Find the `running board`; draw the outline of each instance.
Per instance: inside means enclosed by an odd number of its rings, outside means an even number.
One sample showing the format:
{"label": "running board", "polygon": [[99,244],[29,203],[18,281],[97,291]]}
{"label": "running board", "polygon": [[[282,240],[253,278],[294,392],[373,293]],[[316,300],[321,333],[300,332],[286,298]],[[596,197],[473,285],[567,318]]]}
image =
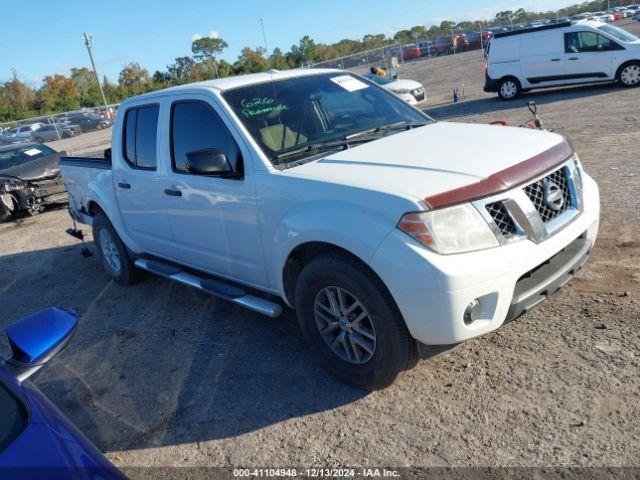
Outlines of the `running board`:
{"label": "running board", "polygon": [[282,306],[268,300],[251,294],[247,294],[242,288],[227,284],[212,278],[204,278],[184,271],[179,267],[159,261],[141,258],[135,261],[136,267],[200,290],[207,293],[229,301],[270,317],[276,317],[280,315],[282,311]]}

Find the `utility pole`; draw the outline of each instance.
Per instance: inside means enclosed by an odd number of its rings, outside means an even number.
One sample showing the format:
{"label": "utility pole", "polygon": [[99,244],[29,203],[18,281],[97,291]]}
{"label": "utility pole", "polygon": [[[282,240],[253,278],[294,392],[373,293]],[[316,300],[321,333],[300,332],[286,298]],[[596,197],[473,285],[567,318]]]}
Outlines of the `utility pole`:
{"label": "utility pole", "polygon": [[102,99],[105,109],[105,113],[108,114],[106,97],[105,97],[102,85],[99,78],[98,74],[93,57],[92,52],[92,37],[85,32],[83,35],[83,37],[90,59]]}

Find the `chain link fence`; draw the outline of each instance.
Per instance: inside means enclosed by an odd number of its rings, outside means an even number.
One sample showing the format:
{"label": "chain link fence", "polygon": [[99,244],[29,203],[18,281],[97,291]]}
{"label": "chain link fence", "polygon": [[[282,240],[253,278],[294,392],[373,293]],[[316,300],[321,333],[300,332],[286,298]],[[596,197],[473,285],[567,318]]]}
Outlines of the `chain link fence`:
{"label": "chain link fence", "polygon": [[0,145],[6,145],[30,142],[46,143],[59,141],[73,137],[77,137],[97,130],[101,130],[111,127],[117,109],[120,104],[113,104],[106,107],[86,108],[78,110],[48,115],[39,116],[10,122],[0,123]]}
{"label": "chain link fence", "polygon": [[303,68],[325,68],[350,69],[360,67],[366,67],[384,65],[392,56],[398,56],[401,63],[402,55],[400,54],[402,46],[400,43],[378,48],[345,56],[322,62],[310,62],[303,65]]}

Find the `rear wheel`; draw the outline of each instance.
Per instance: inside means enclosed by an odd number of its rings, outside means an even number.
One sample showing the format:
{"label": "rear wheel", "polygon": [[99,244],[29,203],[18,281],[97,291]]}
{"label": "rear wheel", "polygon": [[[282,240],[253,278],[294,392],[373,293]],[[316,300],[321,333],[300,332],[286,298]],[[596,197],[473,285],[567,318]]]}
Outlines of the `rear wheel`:
{"label": "rear wheel", "polygon": [[130,284],[137,280],[139,273],[118,235],[104,213],[100,212],[93,218],[93,235],[94,241],[97,247],[98,255],[102,259],[103,266],[112,279],[118,283],[124,285]]}
{"label": "rear wheel", "polygon": [[347,257],[339,255],[315,258],[304,267],[297,280],[295,291],[295,305],[299,324],[305,338],[325,368],[351,385],[370,390],[385,388],[395,380],[399,373],[415,365],[415,341],[411,337],[397,308],[384,286],[374,274]]}
{"label": "rear wheel", "polygon": [[519,82],[516,78],[508,77],[501,80],[498,86],[498,93],[499,97],[503,100],[512,100],[516,98],[520,95],[521,91],[521,86]]}
{"label": "rear wheel", "polygon": [[632,62],[623,66],[620,70],[618,75],[618,79],[622,85],[629,88],[634,87],[640,86],[640,62]]}

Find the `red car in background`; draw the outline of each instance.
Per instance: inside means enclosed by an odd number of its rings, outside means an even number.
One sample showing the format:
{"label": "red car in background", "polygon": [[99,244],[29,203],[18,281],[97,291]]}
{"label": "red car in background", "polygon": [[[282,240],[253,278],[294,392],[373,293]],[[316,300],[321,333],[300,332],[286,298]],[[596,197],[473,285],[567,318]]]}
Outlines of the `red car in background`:
{"label": "red car in background", "polygon": [[402,59],[405,61],[413,60],[417,59],[421,57],[421,51],[418,46],[414,44],[403,46],[402,51]]}
{"label": "red car in background", "polygon": [[614,17],[614,21],[616,21],[624,19],[624,14],[619,11],[613,13]]}

